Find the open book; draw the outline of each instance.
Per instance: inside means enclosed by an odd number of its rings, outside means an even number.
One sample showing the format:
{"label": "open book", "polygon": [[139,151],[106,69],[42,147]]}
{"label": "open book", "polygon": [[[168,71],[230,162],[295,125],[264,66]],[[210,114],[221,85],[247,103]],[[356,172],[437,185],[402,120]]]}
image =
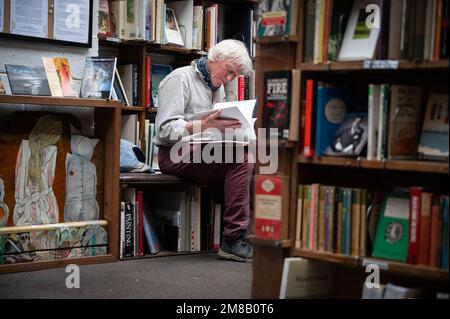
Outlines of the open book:
{"label": "open book", "polygon": [[237,101],[220,103],[216,103],[211,110],[200,112],[194,115],[194,117],[190,120],[198,120],[203,118],[208,115],[213,113],[217,110],[222,110],[219,118],[236,119],[241,123],[241,128],[233,130],[233,134],[232,135],[224,133],[218,135],[218,132],[206,130],[207,131],[200,132],[184,137],[182,141],[193,143],[222,143],[245,144],[256,140],[256,136],[254,128],[254,124],[256,120],[253,116],[254,109],[256,104],[256,100],[246,100],[242,101]]}

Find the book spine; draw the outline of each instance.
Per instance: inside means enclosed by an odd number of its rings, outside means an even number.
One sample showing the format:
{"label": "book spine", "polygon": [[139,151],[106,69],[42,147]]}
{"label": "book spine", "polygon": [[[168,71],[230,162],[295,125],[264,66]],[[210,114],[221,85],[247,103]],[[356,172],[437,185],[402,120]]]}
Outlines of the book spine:
{"label": "book spine", "polygon": [[313,80],[306,80],[306,100],[305,121],[304,142],[303,155],[307,157],[314,157],[314,149],[312,143],[312,132],[313,112],[314,104],[313,106],[314,88],[314,84]]}
{"label": "book spine", "polygon": [[132,95],[133,105],[136,106],[140,106],[139,97],[139,77],[138,66],[137,64],[133,64],[132,67],[132,90],[133,97]]}
{"label": "book spine", "polygon": [[245,76],[243,75],[239,75],[238,78],[238,101],[242,101],[245,100]]}
{"label": "book spine", "polygon": [[420,226],[419,235],[420,233],[419,247],[418,264],[420,265],[429,266],[430,262],[430,238],[431,208],[432,198],[433,194],[431,193],[422,192],[421,195],[420,222]]}
{"label": "book spine", "polygon": [[430,266],[438,268],[440,267],[441,258],[442,240],[442,223],[440,205],[440,201],[439,196],[435,196],[433,200],[431,214],[430,249]]}
{"label": "book spine", "polygon": [[150,56],[146,56],[145,63],[146,70],[145,75],[145,107],[147,107],[148,108],[152,106],[151,95],[151,58]]}
{"label": "book spine", "polygon": [[133,257],[133,247],[134,249],[133,238],[134,234],[133,233],[133,203],[129,202],[125,202],[125,212],[124,231],[125,237],[124,250],[124,257]]}
{"label": "book spine", "polygon": [[143,256],[144,254],[144,244],[143,215],[143,194],[142,190],[137,192],[138,212],[138,222],[139,226],[138,231],[138,239],[139,237],[138,244],[138,256]]}
{"label": "book spine", "polygon": [[449,56],[448,49],[448,45],[449,23],[449,0],[443,0],[443,4],[441,30],[440,57],[442,59],[447,59]]}
{"label": "book spine", "polygon": [[407,262],[411,264],[417,264],[418,262],[419,251],[420,233],[420,214],[421,202],[421,195],[422,189],[419,187],[412,187],[410,190],[410,203],[409,216],[410,220],[409,227],[409,236],[408,253],[408,257]]}
{"label": "book spine", "polygon": [[448,270],[449,268],[449,196],[443,196],[443,207],[442,211],[443,221],[443,232],[442,236],[443,240],[442,245],[442,262],[441,267],[444,269]]}
{"label": "book spine", "polygon": [[296,226],[295,241],[295,247],[297,248],[301,248],[302,244],[301,245],[302,233],[302,225],[303,205],[304,189],[304,185],[300,185],[298,186],[297,207]]}

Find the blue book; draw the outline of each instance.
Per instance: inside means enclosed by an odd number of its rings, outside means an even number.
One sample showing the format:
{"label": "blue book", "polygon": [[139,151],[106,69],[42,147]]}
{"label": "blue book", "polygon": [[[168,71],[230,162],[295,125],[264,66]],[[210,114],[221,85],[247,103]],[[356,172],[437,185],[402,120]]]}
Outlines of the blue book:
{"label": "blue book", "polygon": [[342,122],[350,106],[350,96],[344,89],[337,87],[333,87],[329,84],[324,82],[319,82],[317,89],[317,101],[316,108],[317,112],[316,121],[316,156],[322,156],[327,148],[330,144],[335,133]]}

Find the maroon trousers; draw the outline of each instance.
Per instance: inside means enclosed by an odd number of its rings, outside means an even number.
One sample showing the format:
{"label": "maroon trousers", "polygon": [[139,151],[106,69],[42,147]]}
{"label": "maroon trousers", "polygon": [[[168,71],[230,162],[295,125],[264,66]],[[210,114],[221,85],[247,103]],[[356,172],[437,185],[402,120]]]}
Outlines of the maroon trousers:
{"label": "maroon trousers", "polygon": [[[246,231],[249,224],[250,212],[249,202],[250,190],[250,180],[253,173],[254,165],[253,161],[249,164],[249,155],[246,149],[242,154],[243,158],[240,162],[235,160],[233,163],[204,163],[203,160],[199,163],[193,163],[192,159],[193,149],[191,145],[190,163],[173,163],[170,157],[170,147],[160,146],[158,156],[159,165],[161,172],[168,174],[176,175],[180,177],[197,183],[208,184],[220,184],[224,186],[224,202],[225,208],[223,216],[223,240],[230,240],[237,239]],[[193,147],[201,147],[201,145],[196,145]]]}

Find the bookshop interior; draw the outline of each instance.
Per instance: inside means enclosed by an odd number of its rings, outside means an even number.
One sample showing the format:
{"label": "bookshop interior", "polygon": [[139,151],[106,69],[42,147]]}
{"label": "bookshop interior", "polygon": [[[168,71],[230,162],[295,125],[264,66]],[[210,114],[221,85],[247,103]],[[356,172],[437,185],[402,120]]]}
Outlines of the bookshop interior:
{"label": "bookshop interior", "polygon": [[[14,281],[32,277],[36,284],[41,273],[75,267],[114,267],[124,273],[136,262],[151,275],[153,265],[169,269],[171,264],[208,255],[212,266],[232,277],[244,268],[248,284],[248,299],[449,299],[449,62],[448,57],[449,0],[0,0],[0,297],[9,297],[5,287],[15,287]],[[27,297],[27,291],[16,291],[15,296]],[[113,277],[98,276],[98,280],[115,281]],[[174,281],[171,289],[181,293]]]}

